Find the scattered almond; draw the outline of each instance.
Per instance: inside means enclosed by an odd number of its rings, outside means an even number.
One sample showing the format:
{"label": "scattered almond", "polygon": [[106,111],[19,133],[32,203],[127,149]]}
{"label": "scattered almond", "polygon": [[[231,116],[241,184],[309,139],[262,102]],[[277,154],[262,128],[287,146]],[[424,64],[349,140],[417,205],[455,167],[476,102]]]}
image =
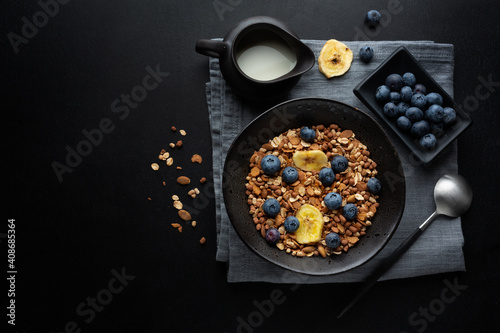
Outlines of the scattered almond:
{"label": "scattered almond", "polygon": [[182,185],[185,185],[190,184],[191,181],[190,178],[189,178],[185,176],[180,176],[177,178],[177,182]]}
{"label": "scattered almond", "polygon": [[200,184],[201,182],[202,184],[206,182],[208,180],[204,177],[203,176],[200,180]]}
{"label": "scattered almond", "polygon": [[182,140],[178,140],[175,145],[175,147],[179,148],[182,147],[183,143]]}
{"label": "scattered almond", "polygon": [[186,131],[182,129],[178,132],[183,136],[185,136],[186,135]]}
{"label": "scattered almond", "polygon": [[180,218],[184,220],[185,221],[187,221],[191,220],[191,217],[190,213],[185,210],[179,210],[178,215],[179,213]]}
{"label": "scattered almond", "polygon": [[202,245],[206,243],[206,238],[204,237],[202,237],[199,242],[201,243],[199,244],[203,244]]}
{"label": "scattered almond", "polygon": [[156,163],[152,163],[151,166],[152,169],[156,171],[159,170],[159,165]]}

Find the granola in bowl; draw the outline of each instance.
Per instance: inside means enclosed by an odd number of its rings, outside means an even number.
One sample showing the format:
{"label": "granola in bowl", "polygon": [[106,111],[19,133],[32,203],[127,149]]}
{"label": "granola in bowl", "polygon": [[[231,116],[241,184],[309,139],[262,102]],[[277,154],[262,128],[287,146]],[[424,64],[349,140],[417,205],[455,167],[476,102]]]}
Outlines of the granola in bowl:
{"label": "granola in bowl", "polygon": [[268,243],[274,244],[280,250],[297,257],[306,257],[317,256],[326,257],[347,252],[367,233],[379,206],[377,201],[380,185],[377,179],[377,163],[372,160],[367,146],[357,139],[355,133],[348,129],[342,129],[335,124],[290,129],[271,139],[251,155],[249,167],[250,171],[246,178],[246,194],[249,211],[256,229]]}

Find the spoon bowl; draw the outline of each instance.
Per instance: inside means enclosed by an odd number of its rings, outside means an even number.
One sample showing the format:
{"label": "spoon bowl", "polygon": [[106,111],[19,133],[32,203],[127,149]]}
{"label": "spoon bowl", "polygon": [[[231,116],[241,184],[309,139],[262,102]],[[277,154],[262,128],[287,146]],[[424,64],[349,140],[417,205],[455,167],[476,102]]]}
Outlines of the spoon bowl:
{"label": "spoon bowl", "polygon": [[463,215],[469,208],[472,201],[472,189],[463,176],[456,174],[452,175],[445,175],[439,179],[435,186],[434,193],[434,197],[436,205],[436,211],[438,215],[445,215],[451,217],[457,217]]}

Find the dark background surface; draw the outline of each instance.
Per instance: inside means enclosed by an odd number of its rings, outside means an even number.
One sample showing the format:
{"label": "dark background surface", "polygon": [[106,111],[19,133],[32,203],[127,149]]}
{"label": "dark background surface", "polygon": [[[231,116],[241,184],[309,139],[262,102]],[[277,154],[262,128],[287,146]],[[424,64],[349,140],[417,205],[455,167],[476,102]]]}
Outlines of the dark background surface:
{"label": "dark background surface", "polygon": [[[3,1],[1,27],[1,89],[4,136],[4,203],[1,245],[3,275],[7,270],[7,219],[14,217],[16,234],[16,326],[8,329],[14,332],[170,332],[288,332],[303,331],[320,332],[438,332],[493,331],[500,323],[500,251],[498,194],[500,74],[498,13],[500,8],[498,1],[401,1],[402,11],[389,17],[385,25],[370,37],[374,40],[431,40],[455,45],[455,100],[478,102],[468,112],[475,124],[459,138],[459,172],[471,181],[475,196],[473,206],[463,218],[464,249],[467,271],[378,283],[342,320],[334,319],[338,309],[352,295],[354,284],[292,286],[260,283],[227,284],[225,264],[216,262],[215,211],[212,190],[209,123],[204,93],[208,79],[207,58],[194,52],[196,39],[221,37],[238,21],[253,15],[271,15],[291,25],[300,38],[354,40],[368,9],[388,10],[391,1],[247,1],[243,0],[199,1],[71,1],[52,8],[53,17],[36,16],[42,7],[34,1]],[[180,221],[170,199],[176,193],[187,203],[186,189],[174,183],[178,175],[189,175],[207,200],[194,218],[198,223],[195,229],[186,225],[181,235],[169,224]],[[112,103],[142,83],[148,66],[170,73],[139,104],[129,108],[130,114],[112,112]],[[108,133],[59,180],[51,165],[56,161],[64,164],[69,148],[84,147],[84,131],[96,130],[103,119],[109,119]],[[182,138],[184,146],[173,151],[174,166],[182,166],[182,171],[162,166],[156,173],[150,169],[160,150]],[[11,32],[21,36],[26,20],[33,23],[33,15],[44,25],[19,45],[17,54],[8,39]],[[6,323],[7,283],[2,286],[2,324]],[[92,314],[88,302],[97,297],[106,304]],[[189,162],[192,153],[199,153],[204,159],[201,165]],[[258,306],[273,297],[277,303],[272,309]],[[185,138],[169,130],[172,125],[187,131]],[[113,276],[123,273],[128,277],[123,286]],[[448,283],[464,286],[453,294]],[[209,180],[204,186],[196,182],[204,176]],[[481,77],[494,82],[485,88]],[[199,238],[206,237],[206,245],[200,246]],[[243,328],[241,321],[255,325]]]}

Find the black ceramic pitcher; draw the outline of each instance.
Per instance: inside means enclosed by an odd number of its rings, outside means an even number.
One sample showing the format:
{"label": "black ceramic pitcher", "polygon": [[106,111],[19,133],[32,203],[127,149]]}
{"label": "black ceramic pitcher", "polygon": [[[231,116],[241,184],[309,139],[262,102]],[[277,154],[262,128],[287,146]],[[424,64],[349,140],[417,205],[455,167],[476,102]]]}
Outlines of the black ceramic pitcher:
{"label": "black ceramic pitcher", "polygon": [[[198,40],[196,44],[196,51],[201,54],[218,58],[222,75],[233,91],[242,97],[255,101],[262,101],[271,100],[282,96],[295,86],[303,74],[312,68],[315,62],[314,54],[310,48],[306,46],[290,28],[282,22],[274,18],[263,16],[249,17],[242,21],[226,34],[223,41],[203,39]],[[289,70],[276,76],[265,79],[258,78],[244,71],[238,59],[244,49],[251,45],[258,45],[269,41],[280,44],[289,51],[290,61],[295,61],[290,66]],[[259,60],[255,57],[256,65],[260,65]]]}

